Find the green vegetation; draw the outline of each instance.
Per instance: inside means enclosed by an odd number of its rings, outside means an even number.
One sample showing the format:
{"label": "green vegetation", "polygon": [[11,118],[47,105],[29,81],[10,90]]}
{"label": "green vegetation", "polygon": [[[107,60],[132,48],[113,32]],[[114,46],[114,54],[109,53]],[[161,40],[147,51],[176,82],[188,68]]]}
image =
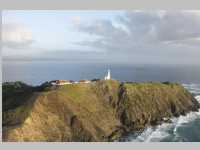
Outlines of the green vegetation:
{"label": "green vegetation", "polygon": [[131,82],[121,83],[115,80],[95,80],[97,81],[86,84],[82,83],[78,84],[72,84],[61,86],[53,86],[48,82],[45,83],[37,87],[32,87],[20,82],[3,84],[3,140],[6,141],[112,141],[119,138],[126,133],[144,129],[148,125],[154,125],[163,121],[163,118],[168,118],[175,116],[183,115],[190,111],[196,111],[199,107],[198,103],[189,92],[180,85],[175,83],[165,82],[147,82],[141,83]]}
{"label": "green vegetation", "polygon": [[28,116],[28,112],[30,111],[30,105],[31,102],[29,101],[31,97],[32,97],[34,92],[34,88],[30,86],[19,81],[17,82],[9,82],[3,83],[2,90],[2,96],[3,112],[2,116],[3,120],[3,126],[6,125],[16,125],[23,122],[26,117]]}
{"label": "green vegetation", "polygon": [[13,82],[7,83],[9,82],[3,83],[2,89],[3,103],[3,110],[5,111],[9,109],[13,109],[25,103],[31,96],[33,92],[33,88],[32,87],[27,85],[23,83],[18,81],[19,82]]}

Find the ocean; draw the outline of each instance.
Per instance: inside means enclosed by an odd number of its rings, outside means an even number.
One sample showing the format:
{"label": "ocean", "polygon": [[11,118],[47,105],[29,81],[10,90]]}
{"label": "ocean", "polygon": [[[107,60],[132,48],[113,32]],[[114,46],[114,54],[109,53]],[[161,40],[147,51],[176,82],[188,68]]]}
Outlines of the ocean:
{"label": "ocean", "polygon": [[111,71],[112,78],[117,80],[124,81],[135,81],[139,82],[148,81],[167,81],[192,84],[193,83],[200,83],[200,66],[170,65],[162,65],[140,64],[117,64],[95,63],[73,63],[58,61],[3,61],[2,67],[3,71],[2,74],[3,82],[8,81],[22,81],[29,84],[34,85],[38,85],[44,82],[57,79],[76,80],[87,79],[91,79],[98,78],[103,79],[109,68]]}
{"label": "ocean", "polygon": [[[3,82],[10,81],[22,81],[28,84],[33,85],[38,85],[44,83],[42,82],[58,79],[74,80],[89,79],[99,78],[103,79],[108,69],[110,69],[112,78],[121,81],[134,81],[138,82],[153,81],[165,81],[176,82],[180,83],[194,95],[196,99],[200,102],[200,66],[178,65],[163,65],[141,64],[122,64],[90,63],[76,63],[49,61],[3,61],[2,70],[3,68],[2,75]],[[143,132],[137,133],[131,133],[123,139],[123,141],[142,142],[200,142],[200,111],[188,113],[186,116],[181,116],[177,118],[172,118],[172,123],[164,123],[160,125],[146,128]]]}
{"label": "ocean", "polygon": [[[123,138],[122,141],[142,142],[200,142],[200,108],[198,112],[191,112],[189,113],[185,116],[181,116],[177,118],[172,118],[172,122],[170,123],[165,123],[153,127],[151,126],[145,129],[143,132],[139,133],[132,133]],[[198,101],[200,104],[200,84],[183,84],[183,86],[191,92],[195,97]]]}

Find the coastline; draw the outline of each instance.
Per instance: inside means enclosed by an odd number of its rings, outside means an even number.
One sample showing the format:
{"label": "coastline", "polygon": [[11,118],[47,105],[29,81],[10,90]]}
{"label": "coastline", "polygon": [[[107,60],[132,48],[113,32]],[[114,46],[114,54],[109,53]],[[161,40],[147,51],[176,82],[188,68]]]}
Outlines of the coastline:
{"label": "coastline", "polygon": [[[157,125],[170,120],[170,117],[184,115],[191,111],[197,111],[199,107],[191,93],[184,89],[181,85],[174,83],[158,83],[154,82],[146,83],[126,83],[122,84],[117,81],[113,80],[111,81],[98,81],[94,83],[73,85],[66,85],[58,89],[50,89],[42,90],[34,102],[33,106],[24,121],[20,123],[21,127],[9,130],[9,123],[3,125],[3,137],[4,141],[81,141],[114,141],[118,140],[123,136],[128,133],[139,130],[143,130],[150,125]],[[47,135],[32,132],[31,139],[26,133],[27,128],[38,129],[39,126],[44,126],[44,123],[48,124],[47,129],[51,129],[53,124],[40,115],[42,114],[47,115],[56,122],[59,124],[54,127],[58,129],[56,133],[58,137],[53,138],[50,131]],[[61,128],[58,128],[61,124],[68,134],[61,138],[57,138],[60,136]],[[72,114],[60,120],[51,117],[53,110],[55,117],[64,117],[63,113]],[[39,117],[42,121],[32,122]],[[47,130],[43,127],[43,133]],[[162,118],[169,118],[166,120]]]}

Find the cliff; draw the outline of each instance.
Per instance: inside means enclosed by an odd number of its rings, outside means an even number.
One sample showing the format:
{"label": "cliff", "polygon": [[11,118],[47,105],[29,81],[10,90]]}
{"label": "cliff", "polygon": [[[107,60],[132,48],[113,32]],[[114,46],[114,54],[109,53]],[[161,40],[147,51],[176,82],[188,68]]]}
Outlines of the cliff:
{"label": "cliff", "polygon": [[149,125],[155,125],[162,122],[164,118],[169,118],[173,116],[185,115],[188,111],[198,111],[199,105],[195,98],[185,89],[181,85],[174,83],[159,83],[155,82],[143,83],[122,83],[114,80],[98,81],[87,84],[72,84],[59,87],[33,87],[22,84],[14,88],[8,83],[3,85],[3,141],[111,141],[116,140],[127,133],[142,130]]}

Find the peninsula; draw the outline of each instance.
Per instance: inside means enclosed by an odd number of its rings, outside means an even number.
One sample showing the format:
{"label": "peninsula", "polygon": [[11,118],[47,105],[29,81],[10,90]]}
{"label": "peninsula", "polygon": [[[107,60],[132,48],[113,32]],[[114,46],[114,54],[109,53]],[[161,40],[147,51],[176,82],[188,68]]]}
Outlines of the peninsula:
{"label": "peninsula", "polygon": [[45,83],[40,86],[34,87],[21,82],[11,82],[3,83],[3,141],[57,141],[61,142],[72,141],[113,141],[120,140],[121,137],[129,133],[143,130],[150,125],[156,125],[166,121],[170,121],[170,117],[177,117],[185,114],[191,111],[197,111],[199,108],[199,104],[192,94],[187,91],[184,87],[176,83],[162,82],[145,82],[141,83],[131,82],[118,82],[120,81],[109,79],[111,80],[95,80],[85,84],[80,83],[74,84],[67,84],[60,86],[53,85],[48,82]]}

